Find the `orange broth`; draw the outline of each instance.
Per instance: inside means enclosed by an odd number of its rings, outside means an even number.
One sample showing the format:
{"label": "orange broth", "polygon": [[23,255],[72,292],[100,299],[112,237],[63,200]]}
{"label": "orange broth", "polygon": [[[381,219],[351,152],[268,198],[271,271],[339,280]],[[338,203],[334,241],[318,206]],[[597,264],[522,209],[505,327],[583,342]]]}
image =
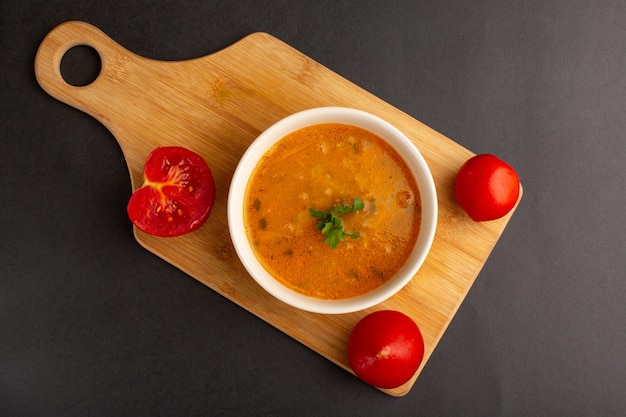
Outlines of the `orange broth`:
{"label": "orange broth", "polygon": [[[417,184],[408,167],[399,154],[381,138],[370,132],[354,126],[341,124],[319,124],[300,129],[284,137],[268,150],[252,173],[246,192],[244,215],[245,228],[257,259],[276,279],[295,291],[311,297],[326,299],[344,299],[364,294],[383,284],[399,270],[410,254],[417,239],[421,217],[420,198]],[[362,211],[341,215],[345,232],[361,234],[356,240],[348,237],[334,249],[323,243],[321,231],[316,229],[317,219],[310,215],[309,208],[329,212],[335,204],[352,204],[355,196],[361,198],[365,205]]]}

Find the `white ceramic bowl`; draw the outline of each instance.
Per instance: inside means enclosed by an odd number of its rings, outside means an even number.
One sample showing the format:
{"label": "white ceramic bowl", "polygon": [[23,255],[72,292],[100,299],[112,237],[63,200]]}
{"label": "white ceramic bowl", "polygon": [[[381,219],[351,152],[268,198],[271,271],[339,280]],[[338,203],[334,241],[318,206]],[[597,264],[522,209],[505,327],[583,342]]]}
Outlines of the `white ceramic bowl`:
{"label": "white ceramic bowl", "polygon": [[[228,196],[228,221],[231,237],[238,256],[249,274],[270,294],[288,304],[303,310],[319,313],[333,314],[348,313],[368,308],[381,302],[395,294],[411,280],[423,263],[430,249],[436,229],[438,208],[436,192],[432,176],[426,162],[411,141],[401,132],[389,123],[378,117],[360,110],[340,107],[323,107],[298,112],[279,121],[262,133],[250,146],[242,157],[234,173]],[[291,290],[272,277],[258,261],[249,242],[244,226],[243,211],[245,195],[248,181],[259,160],[270,147],[288,134],[304,127],[321,123],[343,123],[363,128],[386,140],[402,156],[414,175],[420,192],[422,216],[418,238],[413,250],[407,261],[397,274],[381,286],[370,292],[354,298],[338,300],[326,300],[309,297]]]}

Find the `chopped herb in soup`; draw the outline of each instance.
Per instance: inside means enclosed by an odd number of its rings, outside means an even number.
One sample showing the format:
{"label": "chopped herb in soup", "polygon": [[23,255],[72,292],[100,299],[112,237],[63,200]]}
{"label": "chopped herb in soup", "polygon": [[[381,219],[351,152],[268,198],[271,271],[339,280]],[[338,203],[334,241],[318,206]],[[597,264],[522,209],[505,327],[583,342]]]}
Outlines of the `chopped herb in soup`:
{"label": "chopped herb in soup", "polygon": [[[253,172],[247,188],[244,218],[247,234],[257,258],[279,281],[296,291],[305,295],[323,299],[343,299],[365,294],[389,280],[404,264],[416,242],[421,218],[419,191],[410,170],[400,155],[380,137],[361,128],[343,124],[319,124],[300,129],[281,139],[265,154]],[[343,235],[351,237],[336,241],[334,247],[323,236],[319,224],[321,217],[312,213],[331,213],[336,206],[351,206],[359,200],[358,210],[342,210],[339,222]]]}

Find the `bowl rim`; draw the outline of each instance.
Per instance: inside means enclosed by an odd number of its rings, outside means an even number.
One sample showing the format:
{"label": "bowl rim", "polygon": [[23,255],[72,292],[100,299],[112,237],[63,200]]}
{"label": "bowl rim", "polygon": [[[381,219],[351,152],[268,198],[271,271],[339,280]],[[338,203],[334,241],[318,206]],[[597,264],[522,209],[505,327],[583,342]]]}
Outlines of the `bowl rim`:
{"label": "bowl rim", "polygon": [[[310,312],[328,314],[341,314],[363,310],[380,303],[397,293],[412,279],[423,264],[431,248],[437,226],[438,202],[433,178],[428,165],[415,145],[406,135],[386,120],[365,111],[347,107],[328,106],[312,108],[294,113],[276,122],[260,134],[250,145],[241,158],[234,172],[228,192],[227,213],[229,231],[236,252],[245,269],[258,284],[271,295],[291,306]],[[385,283],[368,293],[352,298],[336,300],[328,300],[309,297],[290,289],[271,276],[259,262],[250,245],[245,231],[243,213],[243,205],[249,177],[254,170],[260,157],[276,143],[288,134],[301,128],[322,123],[343,123],[363,128],[381,137],[397,151],[410,169],[417,183],[420,194],[422,215],[419,235],[409,258],[397,273]]]}

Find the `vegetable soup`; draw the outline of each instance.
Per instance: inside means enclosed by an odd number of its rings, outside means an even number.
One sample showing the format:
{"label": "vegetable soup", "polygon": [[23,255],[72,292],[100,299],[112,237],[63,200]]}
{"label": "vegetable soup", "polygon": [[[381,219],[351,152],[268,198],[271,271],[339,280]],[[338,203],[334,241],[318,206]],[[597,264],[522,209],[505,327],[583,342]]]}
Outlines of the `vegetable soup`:
{"label": "vegetable soup", "polygon": [[[326,123],[306,127],[291,133],[280,140],[263,156],[252,174],[246,191],[244,220],[247,236],[258,260],[276,279],[295,291],[308,296],[323,299],[345,299],[365,294],[386,282],[402,267],[416,243],[421,219],[420,198],[416,181],[402,157],[380,137],[362,128],[343,124]],[[342,213],[339,223],[347,236],[333,248],[322,241],[323,233],[317,226],[319,219],[311,215],[311,210],[331,212],[336,205],[351,205],[356,196],[363,202],[361,210]]]}

